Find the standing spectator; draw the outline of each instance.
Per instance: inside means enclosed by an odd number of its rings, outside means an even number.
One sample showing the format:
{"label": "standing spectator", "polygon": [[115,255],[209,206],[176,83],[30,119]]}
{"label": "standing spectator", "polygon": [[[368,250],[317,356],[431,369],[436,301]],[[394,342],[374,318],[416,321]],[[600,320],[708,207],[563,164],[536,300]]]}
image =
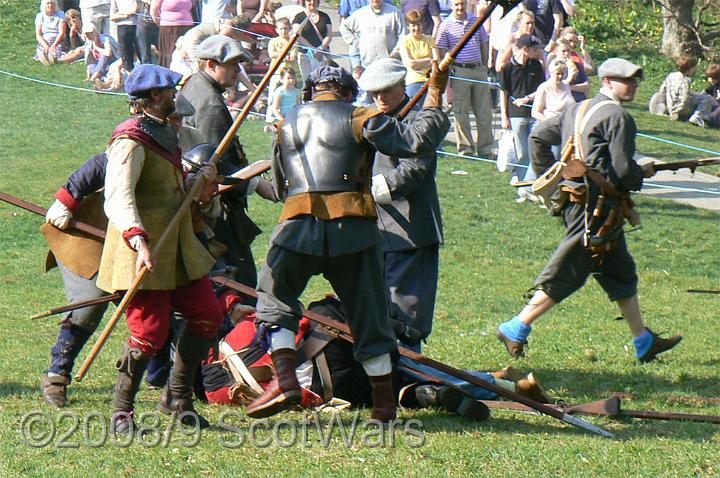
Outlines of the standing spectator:
{"label": "standing spectator", "polygon": [[555,59],[550,64],[548,69],[550,74],[548,79],[538,86],[534,99],[531,113],[533,118],[539,122],[559,115],[569,106],[575,102],[569,85],[562,80],[567,72],[567,68],[563,60]]}
{"label": "standing spectator", "polygon": [[151,0],[139,0],[139,9],[137,27],[138,53],[142,64],[154,63],[153,54],[153,47],[157,50],[159,41],[159,27],[154,21],[150,12]]}
{"label": "standing spectator", "polygon": [[106,35],[110,33],[110,8],[111,0],[81,0],[79,4],[83,22],[86,25],[91,24],[95,27],[95,31],[99,34]]}
{"label": "standing spectator", "polygon": [[59,6],[67,15],[68,10],[75,9],[73,10],[79,11],[80,7],[80,0],[61,0]]}
{"label": "standing spectator", "polygon": [[421,33],[425,35],[430,35],[434,38],[441,22],[440,13],[440,6],[438,0],[401,0],[400,5],[403,15],[407,16],[410,11],[416,10],[420,12],[422,16]]}
{"label": "standing spectator", "polygon": [[36,54],[36,59],[45,65],[55,63],[63,54],[63,42],[66,35],[67,26],[64,20],[64,16],[63,12],[59,11],[56,0],[42,0],[40,4],[40,12],[36,15],[35,22],[35,28],[36,38],[38,42]]}
{"label": "standing spectator", "polygon": [[201,23],[213,23],[217,20],[229,17],[227,10],[229,0],[201,0]]}
{"label": "standing spectator", "polygon": [[191,60],[186,47],[186,36],[182,36],[177,38],[175,50],[172,55],[170,66],[171,70],[180,74],[186,79],[196,71],[196,64]]}
{"label": "standing spectator", "polygon": [[123,68],[129,72],[131,72],[134,66],[137,40],[136,36],[137,32],[137,17],[138,5],[136,0],[111,0],[111,20],[117,24],[118,38],[119,47],[123,62]]}
{"label": "standing spectator", "polygon": [[85,46],[86,40],[85,36],[82,32],[82,26],[81,13],[75,9],[70,9],[65,12],[65,20],[67,24],[67,31],[66,40],[67,52],[60,56],[59,61],[62,63],[71,63],[83,59],[85,54]]}
{"label": "standing spectator", "polygon": [[293,107],[299,103],[299,91],[296,87],[296,73],[292,68],[287,67],[283,69],[281,74],[282,82],[281,86],[276,89],[272,97],[271,109],[272,115],[275,120],[284,121],[285,116]]}
{"label": "standing spectator", "polygon": [[433,37],[423,34],[422,29],[422,15],[420,11],[416,10],[412,10],[406,13],[405,18],[406,23],[409,33],[399,41],[399,49],[403,64],[407,70],[407,74],[405,80],[407,96],[411,98],[418,92],[426,80],[425,73],[430,67],[433,59],[438,59],[439,55],[434,43]]}
{"label": "standing spectator", "polygon": [[150,12],[155,23],[159,25],[159,53],[158,64],[165,67],[169,66],[172,58],[172,54],[175,48],[175,43],[178,37],[183,35],[192,28],[194,21],[192,15],[192,0],[152,0]]}
{"label": "standing spectator", "polygon": [[[502,86],[500,104],[502,124],[503,129],[512,129],[517,159],[516,163],[522,166],[513,167],[511,185],[517,181],[536,179],[529,165],[529,137],[534,125],[530,107],[534,100],[537,88],[544,80],[544,69],[536,57],[541,54],[540,50],[541,44],[530,35],[523,35],[517,40],[512,59],[501,71],[500,80]],[[528,198],[529,189],[518,188],[519,203]]]}
{"label": "standing spectator", "polygon": [[546,52],[550,52],[555,45],[550,44],[556,40],[563,25],[563,6],[560,0],[524,0],[523,4],[526,9],[534,13],[535,17],[535,33],[540,43],[545,49]]}
{"label": "standing spectator", "polygon": [[[567,41],[570,45],[572,49],[571,53],[571,57],[577,64],[582,64],[587,74],[591,74],[593,70],[593,63],[584,36],[579,34],[577,30],[571,26],[569,26],[562,29],[560,35],[560,39]],[[582,55],[579,54],[580,51]]]}
{"label": "standing spectator", "polygon": [[[489,157],[494,143],[491,125],[491,100],[488,84],[478,82],[487,82],[487,70],[486,63],[488,52],[488,35],[482,26],[458,54],[450,69],[453,98],[452,108],[454,116],[457,149],[459,154]],[[459,42],[460,38],[468,31],[478,17],[466,11],[466,0],[452,0],[452,14],[441,23],[436,38],[436,44],[439,49],[446,53]],[[474,142],[470,122],[470,110],[475,115],[478,141]]]}
{"label": "standing spectator", "polygon": [[267,0],[237,0],[237,15],[246,17],[250,19],[252,23],[258,23],[263,18],[267,5]]}
{"label": "standing spectator", "polygon": [[[268,43],[268,53],[271,59],[271,67],[279,58],[280,54],[288,43],[290,35],[290,21],[286,18],[280,18],[275,25],[278,36],[271,39]],[[283,61],[278,67],[277,72],[270,80],[268,88],[268,102],[271,107],[274,96],[274,93],[281,80],[282,71],[289,67],[295,72],[299,71],[297,60],[298,51],[297,47],[293,47]],[[266,122],[272,122],[273,118],[272,108],[268,107],[266,114]]]}
{"label": "standing spectator", "polygon": [[527,10],[523,10],[518,12],[516,19],[510,27],[510,33],[504,41],[499,42],[498,54],[494,64],[497,72],[500,72],[509,61],[513,54],[513,48],[516,44],[517,39],[524,35],[531,35],[539,42],[538,38],[535,34],[535,14]]}
{"label": "standing spectator", "polygon": [[303,78],[307,78],[310,72],[317,66],[325,62],[324,51],[329,51],[330,43],[332,39],[332,23],[330,17],[325,13],[318,10],[319,0],[305,0],[305,10],[297,14],[292,21],[293,30],[298,30],[305,19],[309,17],[309,20],[300,32],[299,43],[313,48],[307,50],[299,59],[300,70]]}
{"label": "standing spectator", "polygon": [[548,63],[555,59],[559,59],[565,63],[567,71],[565,81],[570,87],[573,96],[576,102],[580,102],[586,99],[590,90],[589,79],[582,62],[578,63],[572,59],[572,48],[569,42],[561,39],[557,43],[553,53],[548,58]]}
{"label": "standing spectator", "polygon": [[360,55],[360,63],[365,69],[376,59],[389,57],[395,48],[404,29],[404,22],[399,9],[380,0],[370,0],[368,5],[357,10],[341,24],[340,29],[343,40],[349,45],[357,49]]}

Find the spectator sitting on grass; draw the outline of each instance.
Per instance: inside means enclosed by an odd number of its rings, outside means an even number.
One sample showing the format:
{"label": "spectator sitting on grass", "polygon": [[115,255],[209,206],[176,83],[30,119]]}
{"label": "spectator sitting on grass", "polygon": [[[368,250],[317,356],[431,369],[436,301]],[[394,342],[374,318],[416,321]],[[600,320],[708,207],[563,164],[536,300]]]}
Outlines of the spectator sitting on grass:
{"label": "spectator sitting on grass", "polygon": [[710,84],[704,91],[713,98],[713,112],[711,113],[710,124],[715,127],[720,127],[720,64],[710,64],[706,71],[706,76]]}
{"label": "spectator sitting on grass", "polygon": [[713,107],[713,98],[704,92],[694,92],[690,89],[693,74],[697,71],[697,58],[686,54],[680,56],[677,61],[678,71],[670,73],[663,82],[659,91],[652,96],[649,107],[651,113],[661,115],[668,114],[673,121],[679,120],[686,121],[701,127],[705,127],[711,118]]}
{"label": "spectator sitting on grass", "polygon": [[87,23],[83,25],[83,31],[89,43],[89,51],[86,57],[87,65],[87,75],[85,79],[86,82],[93,82],[97,79],[101,79],[107,74],[109,66],[117,60],[117,47],[114,43],[114,40],[108,35],[98,34],[92,23]]}
{"label": "spectator sitting on grass", "polygon": [[36,38],[38,42],[36,55],[36,59],[45,65],[53,64],[63,55],[63,43],[66,33],[67,26],[64,20],[64,16],[63,12],[59,10],[56,0],[42,0],[40,4],[40,12],[36,15],[35,22],[35,28]]}
{"label": "spectator sitting on grass", "polygon": [[80,12],[74,9],[70,9],[65,12],[65,19],[68,28],[65,42],[68,52],[63,54],[59,58],[60,63],[73,63],[84,58],[85,50],[86,38],[82,31],[83,25]]}

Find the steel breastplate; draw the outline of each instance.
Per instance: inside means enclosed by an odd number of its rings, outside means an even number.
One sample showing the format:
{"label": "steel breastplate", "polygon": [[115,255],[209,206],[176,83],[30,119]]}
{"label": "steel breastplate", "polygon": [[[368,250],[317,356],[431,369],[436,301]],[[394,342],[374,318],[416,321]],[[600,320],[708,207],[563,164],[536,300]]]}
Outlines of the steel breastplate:
{"label": "steel breastplate", "polygon": [[140,129],[151,137],[164,149],[172,154],[177,150],[178,144],[178,135],[176,131],[169,122],[161,124],[146,116],[143,116],[138,123]]}
{"label": "steel breastplate", "polygon": [[284,187],[288,196],[309,192],[341,192],[358,191],[360,185],[369,183],[371,169],[370,158],[365,148],[358,144],[353,134],[351,120],[354,106],[341,101],[317,101],[301,105],[288,112],[279,134],[282,157],[282,168],[284,175]]}

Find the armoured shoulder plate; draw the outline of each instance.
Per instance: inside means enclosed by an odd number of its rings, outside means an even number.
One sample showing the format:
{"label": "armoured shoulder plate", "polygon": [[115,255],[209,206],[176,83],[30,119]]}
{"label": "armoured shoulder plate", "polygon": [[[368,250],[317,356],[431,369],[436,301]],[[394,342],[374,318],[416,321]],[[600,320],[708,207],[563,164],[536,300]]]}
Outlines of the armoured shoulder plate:
{"label": "armoured shoulder plate", "polygon": [[370,180],[371,166],[371,157],[366,148],[356,142],[351,124],[353,105],[340,101],[322,101],[306,103],[295,108],[288,113],[279,133],[282,169],[284,173],[284,186],[288,196],[309,192],[336,192],[357,191],[360,184],[368,184]]}
{"label": "armoured shoulder plate", "polygon": [[178,136],[176,131],[168,121],[163,125],[143,115],[139,122],[139,128],[153,138],[162,148],[171,153],[175,153],[178,146]]}

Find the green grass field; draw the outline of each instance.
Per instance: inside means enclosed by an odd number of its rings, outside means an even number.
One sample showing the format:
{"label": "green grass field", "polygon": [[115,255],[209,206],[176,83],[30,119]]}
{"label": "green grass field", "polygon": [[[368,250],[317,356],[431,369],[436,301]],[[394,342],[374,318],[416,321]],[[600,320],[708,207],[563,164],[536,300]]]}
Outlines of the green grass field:
{"label": "green grass field", "polygon": [[[110,441],[99,447],[104,432],[97,417],[110,415],[115,361],[127,331],[119,326],[85,381],[71,385],[69,416],[50,408],[40,399],[39,382],[57,333],[57,318],[29,321],[30,314],[65,303],[59,272],[43,273],[46,248],[38,229],[42,218],[0,203],[0,365],[0,476],[558,476],[563,477],[590,476],[714,476],[720,474],[720,426],[708,424],[588,418],[616,434],[616,441],[593,436],[548,417],[496,411],[491,420],[477,424],[435,411],[400,412],[401,420],[421,419],[425,442],[419,447],[416,437],[400,432],[394,445],[379,446],[370,436],[347,445],[337,431],[325,447],[311,421],[308,440],[286,449],[276,442],[262,446],[272,432],[256,428],[240,414],[229,418],[225,407],[198,406],[211,422],[237,425],[246,442],[237,448],[238,433],[216,427],[204,433],[195,447],[186,445],[192,439],[176,431],[166,443],[135,443],[125,448]],[[526,359],[511,365],[536,374],[552,395],[572,403],[600,399],[615,391],[635,394],[625,407],[720,415],[720,404],[672,401],[673,396],[720,397],[718,333],[720,322],[718,296],[687,294],[687,288],[718,289],[720,284],[719,214],[641,196],[637,198],[645,229],[627,236],[641,279],[641,304],[649,325],[655,330],[684,334],[685,341],[655,364],[636,366],[627,325],[613,320],[618,313],[596,284],[590,284],[538,322]],[[535,206],[515,204],[507,175],[498,174],[492,165],[464,160],[440,158],[437,178],[444,212],[446,245],[441,249],[441,271],[434,332],[424,352],[460,368],[495,370],[512,362],[492,334],[496,324],[508,318],[523,305],[522,293],[529,287],[562,236],[562,225]],[[40,85],[0,74],[3,122],[0,128],[0,190],[47,207],[54,192],[78,165],[104,148],[113,127],[126,117],[125,99]],[[47,68],[30,60],[35,50],[31,27],[37,3],[0,0],[1,70],[81,87],[82,65]],[[644,83],[639,104],[631,108],[641,131],[708,149],[720,149],[719,134],[644,114],[646,100],[659,83],[654,76]],[[262,264],[279,206],[252,199],[249,213],[265,231],[253,244],[258,267]],[[268,158],[270,139],[257,123],[246,123],[239,132],[252,160]],[[642,140],[639,152],[665,159],[693,158],[701,155]],[[55,425],[56,434],[42,444],[43,421],[27,429],[35,412]],[[152,411],[159,394],[142,389],[137,406],[138,412]],[[316,278],[304,297],[306,302],[330,291],[326,282]],[[301,414],[288,414],[269,421],[271,428],[285,419],[302,420]],[[280,425],[280,438],[292,441],[288,425]],[[346,426],[353,418],[352,412],[342,414]],[[30,446],[32,436],[43,446]],[[450,174],[462,168],[468,175]]]}

